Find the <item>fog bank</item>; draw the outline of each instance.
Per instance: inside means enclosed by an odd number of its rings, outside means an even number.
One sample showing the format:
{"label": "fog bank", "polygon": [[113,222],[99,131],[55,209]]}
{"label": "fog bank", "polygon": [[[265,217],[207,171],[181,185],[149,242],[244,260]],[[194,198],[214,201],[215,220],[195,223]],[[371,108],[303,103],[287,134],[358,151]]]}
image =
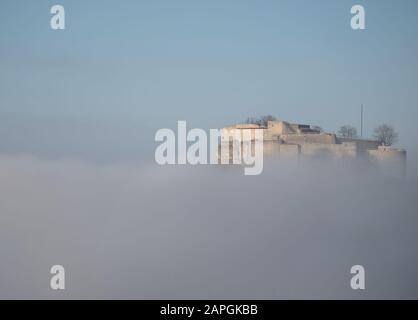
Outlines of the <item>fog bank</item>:
{"label": "fog bank", "polygon": [[[159,166],[152,164],[120,163],[105,166],[71,161],[49,161],[27,156],[0,156],[0,298],[52,298],[63,299],[84,298],[195,299],[200,298],[217,299],[336,298],[362,299],[369,298],[418,298],[417,226],[417,181],[396,179],[383,176],[368,167],[346,163],[330,162],[320,159],[308,163],[271,165],[267,160],[262,176],[244,176],[242,168],[230,166]],[[49,288],[49,268],[55,264],[64,265],[66,272],[66,290],[58,292]],[[366,270],[366,290],[361,292],[350,289],[350,266],[362,264]]]}

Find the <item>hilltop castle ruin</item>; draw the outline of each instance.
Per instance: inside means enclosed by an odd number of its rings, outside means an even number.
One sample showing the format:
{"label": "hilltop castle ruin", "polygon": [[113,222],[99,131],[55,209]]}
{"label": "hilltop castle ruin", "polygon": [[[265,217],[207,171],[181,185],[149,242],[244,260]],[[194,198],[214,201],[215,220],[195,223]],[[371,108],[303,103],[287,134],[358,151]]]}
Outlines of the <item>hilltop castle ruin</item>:
{"label": "hilltop castle ruin", "polygon": [[[353,159],[362,157],[377,165],[385,171],[389,171],[393,172],[397,175],[404,175],[406,168],[406,151],[402,149],[397,149],[390,147],[379,145],[379,142],[375,140],[355,138],[342,138],[333,133],[324,132],[317,127],[311,125],[290,123],[278,120],[280,121],[268,121],[266,126],[255,124],[240,124],[223,127],[221,135],[221,143],[232,143],[238,140],[242,143],[249,142],[254,140],[256,130],[262,130],[264,156],[277,156],[281,158],[299,159],[303,157],[323,156],[332,158]],[[232,152],[221,157],[228,157],[223,161],[232,161]]]}

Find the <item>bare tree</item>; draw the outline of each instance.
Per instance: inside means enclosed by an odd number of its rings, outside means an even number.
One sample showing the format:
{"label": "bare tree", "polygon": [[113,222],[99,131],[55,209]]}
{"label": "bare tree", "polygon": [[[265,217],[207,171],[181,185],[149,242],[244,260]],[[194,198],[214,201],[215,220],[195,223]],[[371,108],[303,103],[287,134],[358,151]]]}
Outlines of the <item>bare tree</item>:
{"label": "bare tree", "polygon": [[249,117],[243,122],[246,124],[258,124],[259,121],[260,120],[254,117]]}
{"label": "bare tree", "polygon": [[252,117],[248,117],[245,121],[244,123],[251,124],[256,124],[262,126],[267,126],[269,120],[270,121],[275,121],[276,119],[274,116],[270,115],[266,115],[258,118]]}
{"label": "bare tree", "polygon": [[312,129],[321,133],[325,132],[323,131],[325,130],[321,127],[316,125],[311,127]]}
{"label": "bare tree", "polygon": [[348,125],[343,125],[345,126],[341,126],[338,131],[338,135],[341,137],[348,138],[356,138],[357,136],[357,130],[355,127]]}
{"label": "bare tree", "polygon": [[384,146],[390,146],[397,142],[398,140],[398,134],[393,127],[393,126],[387,124],[383,124],[374,129],[374,133],[373,137],[377,140]]}
{"label": "bare tree", "polygon": [[260,118],[261,125],[266,126],[267,126],[269,120],[270,121],[276,121],[276,118],[274,116],[270,115],[266,115],[261,117]]}

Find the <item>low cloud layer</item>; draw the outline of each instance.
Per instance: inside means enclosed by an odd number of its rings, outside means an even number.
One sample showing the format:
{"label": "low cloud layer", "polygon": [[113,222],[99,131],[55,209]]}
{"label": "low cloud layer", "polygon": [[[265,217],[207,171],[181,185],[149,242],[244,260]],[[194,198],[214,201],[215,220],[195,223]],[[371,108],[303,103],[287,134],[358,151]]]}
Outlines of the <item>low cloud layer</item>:
{"label": "low cloud layer", "polygon": [[[418,249],[417,181],[401,180],[383,176],[371,168],[344,163],[328,162],[318,159],[311,163],[271,165],[267,160],[262,176],[243,176],[242,168],[227,166],[159,166],[152,164],[121,163],[103,166],[71,161],[49,161],[27,156],[0,156],[0,298],[115,298],[166,299],[201,298],[216,299],[262,298],[266,299],[285,298],[418,298]],[[62,292],[52,291],[49,287],[49,268],[55,264],[64,265],[66,272],[66,290]],[[366,270],[366,290],[361,292],[350,289],[350,266],[362,264]]]}

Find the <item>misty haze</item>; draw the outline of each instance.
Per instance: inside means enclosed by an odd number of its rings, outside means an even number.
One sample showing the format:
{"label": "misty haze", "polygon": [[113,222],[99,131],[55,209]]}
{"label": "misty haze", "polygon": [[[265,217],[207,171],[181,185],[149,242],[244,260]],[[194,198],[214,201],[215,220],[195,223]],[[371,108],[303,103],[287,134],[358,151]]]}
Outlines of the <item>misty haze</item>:
{"label": "misty haze", "polygon": [[[418,36],[418,0],[318,0],[202,1],[180,0],[136,1],[60,0],[59,5],[46,0],[1,0],[0,5],[0,299],[327,299],[418,299]],[[252,145],[260,136],[262,161],[254,176],[246,175],[242,165],[233,165],[233,152],[219,155],[219,165],[166,165],[164,153],[155,151],[167,141],[155,139],[159,131],[177,133],[177,126],[187,122],[187,131],[219,129],[218,145]],[[365,267],[365,288],[352,288],[352,266]],[[52,266],[65,268],[65,288],[54,287]]]}
{"label": "misty haze", "polygon": [[[321,159],[307,163],[272,163],[267,159],[263,174],[256,177],[243,176],[241,169],[232,166],[192,167],[164,167],[129,164],[98,166],[68,161],[45,161],[28,157],[2,157],[0,161],[2,225],[0,235],[2,259],[1,266],[2,298],[57,298],[47,285],[49,277],[48,268],[55,263],[65,264],[68,285],[60,298],[139,298],[143,299],[208,298],[226,299],[247,298],[418,298],[417,269],[417,181],[395,179],[383,176],[362,163],[355,164]],[[367,272],[367,291],[357,293],[349,287],[351,265],[362,264]]]}

